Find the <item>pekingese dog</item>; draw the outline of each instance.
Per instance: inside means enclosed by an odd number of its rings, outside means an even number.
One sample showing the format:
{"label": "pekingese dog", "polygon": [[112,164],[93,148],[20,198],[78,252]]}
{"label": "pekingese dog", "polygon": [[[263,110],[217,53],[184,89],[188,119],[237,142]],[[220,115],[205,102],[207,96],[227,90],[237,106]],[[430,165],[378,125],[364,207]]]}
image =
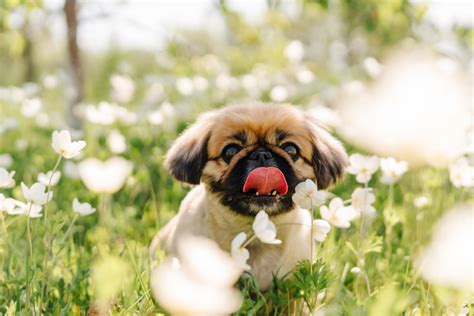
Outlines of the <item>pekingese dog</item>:
{"label": "pekingese dog", "polygon": [[347,158],[343,145],[318,124],[316,119],[294,106],[283,104],[250,103],[230,106],[204,114],[179,137],[167,153],[165,165],[177,180],[198,186],[191,190],[182,202],[178,214],[164,227],[160,230],[151,247],[151,254],[154,254],[157,246],[171,255],[176,254],[177,241],[183,236],[189,234],[212,238],[223,250],[230,251],[231,241],[239,232],[250,231],[255,216],[261,209],[265,211],[278,228],[278,237],[283,243],[276,245],[266,245],[255,239],[247,247],[251,255],[248,262],[251,267],[251,272],[262,291],[271,287],[272,275],[283,276],[292,270],[297,262],[310,257],[310,244],[312,240],[310,232],[311,218],[309,212],[296,206],[291,198],[297,184],[308,179],[314,180],[320,189],[324,189],[337,181],[344,171]]}

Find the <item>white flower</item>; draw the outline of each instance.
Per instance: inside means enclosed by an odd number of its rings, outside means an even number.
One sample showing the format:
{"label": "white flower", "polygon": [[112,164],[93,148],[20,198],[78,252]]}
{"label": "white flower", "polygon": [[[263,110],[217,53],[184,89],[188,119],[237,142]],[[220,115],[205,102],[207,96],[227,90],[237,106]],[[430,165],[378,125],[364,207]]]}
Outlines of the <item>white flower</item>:
{"label": "white flower", "polygon": [[372,156],[370,157],[359,154],[352,154],[349,158],[350,165],[346,171],[351,174],[356,175],[356,181],[360,183],[365,183],[369,182],[373,174],[378,170],[379,166],[379,160],[377,156]]}
{"label": "white flower", "polygon": [[296,185],[295,192],[292,197],[293,202],[301,207],[306,209],[310,209],[313,207],[323,204],[325,200],[325,196],[322,192],[318,191],[317,184],[310,179],[308,179]]}
{"label": "white flower", "polygon": [[363,65],[366,71],[370,76],[374,78],[378,76],[381,72],[383,68],[383,67],[375,58],[371,57],[367,57],[363,62]]}
{"label": "white flower", "polygon": [[120,154],[126,151],[127,147],[126,140],[125,142],[125,137],[117,130],[112,130],[108,136],[107,139],[107,144],[112,153],[119,154]]}
{"label": "white flower", "polygon": [[269,218],[268,214],[263,210],[259,211],[254,220],[252,227],[254,232],[256,236],[261,242],[271,244],[280,244],[281,240],[276,239],[277,231],[275,226]]}
{"label": "white flower", "polygon": [[344,206],[343,200],[340,198],[335,198],[330,201],[329,207],[324,205],[320,209],[320,213],[322,218],[330,223],[331,225],[342,228],[346,228],[350,227],[350,222],[356,218],[360,215],[354,208]]}
{"label": "white flower", "polygon": [[304,47],[301,41],[297,40],[292,40],[286,47],[284,51],[284,54],[289,61],[294,63],[298,62],[302,60],[304,56]]}
{"label": "white flower", "polygon": [[21,109],[21,113],[26,117],[33,117],[38,115],[41,110],[43,105],[42,104],[41,100],[37,98],[32,98],[34,99],[28,99],[24,100]]}
{"label": "white flower", "polygon": [[43,205],[47,203],[51,200],[53,196],[53,192],[46,192],[46,187],[44,184],[40,183],[34,183],[29,189],[22,181],[21,186],[22,192],[24,197],[27,201],[37,205]]}
{"label": "white flower", "polygon": [[15,171],[8,172],[6,169],[0,167],[0,188],[11,188],[15,186],[15,181],[13,178],[15,174]]}
{"label": "white flower", "polygon": [[12,210],[8,212],[8,214],[13,215],[27,215],[31,218],[37,218],[42,217],[42,206],[30,202],[26,203],[21,202],[15,200],[15,203],[16,207]]}
{"label": "white flower", "polygon": [[11,155],[7,153],[5,154],[0,154],[0,167],[4,168],[8,168],[12,165],[13,161],[13,159]]}
{"label": "white flower", "polygon": [[474,251],[468,250],[474,237],[473,221],[474,223],[474,208],[468,204],[464,204],[456,207],[444,215],[439,221],[435,228],[431,242],[425,247],[415,261],[415,265],[423,278],[431,283],[452,287],[470,293],[474,292]]}
{"label": "white flower", "polygon": [[408,163],[405,161],[401,161],[397,162],[394,158],[390,157],[388,158],[384,158],[380,159],[380,167],[382,171],[382,175],[380,181],[385,184],[391,185],[398,181],[401,177],[408,169]]}
{"label": "white flower", "polygon": [[158,109],[154,111],[149,114],[148,119],[149,123],[153,125],[159,125],[172,123],[176,114],[175,111],[174,107],[169,103],[168,102],[164,102]]}
{"label": "white flower", "polygon": [[289,94],[287,89],[283,86],[279,85],[274,87],[273,87],[271,91],[270,92],[270,97],[273,101],[278,102],[282,102],[286,100],[287,100]]}
{"label": "white flower", "polygon": [[470,187],[474,186],[474,166],[470,166],[468,159],[463,157],[457,160],[449,166],[449,173],[450,179],[453,185],[458,188],[463,187]]}
{"label": "white flower", "polygon": [[2,194],[0,194],[0,212],[5,212],[9,213],[13,211],[16,205],[16,201],[15,200],[11,198],[7,198]]}
{"label": "white flower", "polygon": [[318,219],[313,221],[313,237],[316,241],[323,242],[326,238],[331,228],[330,224],[325,220]]}
{"label": "white flower", "polygon": [[66,161],[63,166],[63,173],[68,177],[72,179],[79,179],[78,165],[74,162],[69,160],[70,161]]}
{"label": "white flower", "polygon": [[104,162],[98,160],[94,158],[87,159],[79,163],[78,169],[80,177],[89,190],[99,193],[113,194],[122,188],[130,174],[133,168],[133,164],[129,161],[121,157],[113,157]]}
{"label": "white flower", "polygon": [[76,197],[73,201],[72,206],[74,212],[82,216],[86,216],[91,214],[95,212],[96,210],[95,208],[91,208],[93,207],[88,203],[80,203]]}
{"label": "white flower", "polygon": [[176,88],[181,95],[186,96],[190,95],[193,93],[194,89],[193,81],[187,77],[177,78],[175,85]]}
{"label": "white flower", "polygon": [[52,186],[50,187],[57,185],[59,181],[61,176],[61,172],[60,171],[56,171],[53,173],[52,171],[48,171],[45,175],[45,173],[39,173],[37,177],[37,181],[45,185],[46,186]]}
{"label": "white flower", "polygon": [[362,270],[358,267],[356,266],[352,268],[351,268],[350,272],[356,274],[362,273],[361,272]]}
{"label": "white flower", "polygon": [[375,201],[375,196],[372,192],[371,188],[358,188],[353,191],[351,198],[351,203],[353,208],[357,211],[370,217],[374,217],[376,214],[376,210],[372,205]]}
{"label": "white flower", "polygon": [[303,68],[298,71],[296,75],[299,82],[303,84],[307,84],[312,82],[313,81],[315,77],[313,72],[306,68]]}
{"label": "white flower", "polygon": [[425,196],[420,196],[415,198],[413,203],[416,208],[422,208],[428,205],[429,203],[429,199]]}
{"label": "white flower", "polygon": [[132,99],[135,89],[135,85],[133,81],[130,77],[122,75],[115,74],[111,76],[110,81],[111,87],[112,85],[111,97],[114,101],[124,103],[128,102]]}
{"label": "white flower", "polygon": [[231,246],[231,254],[232,256],[243,270],[250,270],[251,268],[247,263],[248,260],[250,255],[248,250],[246,248],[242,247],[246,240],[247,240],[247,236],[245,232],[242,232],[237,235],[236,235],[232,241]]}
{"label": "white flower", "polygon": [[86,142],[82,140],[78,141],[71,141],[71,137],[70,132],[66,130],[59,131],[54,131],[52,135],[52,146],[55,152],[60,155],[67,159],[73,158],[81,153],[82,149],[86,146]]}

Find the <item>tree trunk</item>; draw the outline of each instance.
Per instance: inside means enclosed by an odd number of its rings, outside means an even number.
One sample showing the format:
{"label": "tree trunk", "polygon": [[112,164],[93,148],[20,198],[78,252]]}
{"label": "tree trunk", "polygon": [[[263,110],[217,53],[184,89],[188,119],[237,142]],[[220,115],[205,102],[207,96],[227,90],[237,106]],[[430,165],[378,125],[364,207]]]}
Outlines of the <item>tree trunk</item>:
{"label": "tree trunk", "polygon": [[75,95],[71,98],[68,111],[69,120],[71,127],[78,129],[82,124],[81,119],[77,114],[75,110],[84,97],[83,74],[80,52],[77,40],[77,30],[78,26],[77,13],[77,0],[65,0],[64,12],[66,17],[67,29],[67,41],[69,58]]}

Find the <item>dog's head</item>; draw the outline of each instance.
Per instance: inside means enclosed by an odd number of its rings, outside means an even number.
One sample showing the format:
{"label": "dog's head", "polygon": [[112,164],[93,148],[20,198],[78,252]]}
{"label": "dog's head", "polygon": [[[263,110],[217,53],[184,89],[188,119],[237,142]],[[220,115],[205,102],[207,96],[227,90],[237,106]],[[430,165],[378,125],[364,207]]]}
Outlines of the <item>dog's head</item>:
{"label": "dog's head", "polygon": [[236,105],[204,114],[178,138],[167,154],[165,165],[178,180],[192,184],[205,183],[207,188],[221,203],[239,214],[251,216],[263,209],[271,215],[286,212],[294,208],[291,197],[297,184],[308,178],[316,181],[319,189],[325,189],[336,181],[343,173],[347,159],[344,147],[311,117],[295,107],[287,105],[252,103],[254,104]]}

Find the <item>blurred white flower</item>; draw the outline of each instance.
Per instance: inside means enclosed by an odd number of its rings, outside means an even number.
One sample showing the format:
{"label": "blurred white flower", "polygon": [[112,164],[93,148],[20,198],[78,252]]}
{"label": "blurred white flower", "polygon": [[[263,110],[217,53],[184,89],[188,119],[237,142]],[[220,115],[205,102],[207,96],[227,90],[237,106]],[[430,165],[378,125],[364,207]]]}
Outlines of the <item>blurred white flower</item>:
{"label": "blurred white flower", "polygon": [[383,67],[376,59],[372,57],[369,57],[365,59],[364,58],[363,65],[366,71],[370,76],[374,78],[378,76],[381,72],[383,68]]}
{"label": "blurred white flower", "polygon": [[375,217],[376,213],[375,209],[372,205],[375,201],[375,196],[372,192],[371,188],[358,188],[353,191],[351,198],[351,204],[354,209],[359,212],[370,217]]}
{"label": "blurred white flower", "polygon": [[472,293],[474,290],[474,252],[468,249],[474,239],[474,231],[473,227],[474,219],[474,209],[471,205],[467,204],[465,205],[460,205],[449,211],[439,220],[434,232],[431,242],[423,249],[415,261],[415,265],[423,278],[431,283],[456,288],[467,293]]}
{"label": "blurred white flower", "polygon": [[135,86],[134,82],[129,76],[115,74],[111,76],[110,81],[111,87],[112,85],[111,97],[115,102],[125,103],[129,102],[132,98],[135,90]]}
{"label": "blurred white flower", "polygon": [[28,99],[24,100],[22,104],[21,111],[22,115],[26,117],[34,117],[39,114],[43,106],[41,100],[37,98],[32,98],[34,99]]}
{"label": "blurred white flower", "polygon": [[144,102],[148,104],[155,104],[161,100],[163,100],[162,99],[164,95],[164,89],[162,84],[158,82],[153,82],[148,88],[144,97]]}
{"label": "blurred white flower", "polygon": [[207,79],[201,76],[197,76],[193,77],[193,85],[195,90],[198,91],[204,91],[208,88],[209,84]]}
{"label": "blurred white flower", "polygon": [[277,233],[276,228],[274,224],[269,218],[268,214],[264,210],[260,210],[256,216],[252,225],[253,230],[256,236],[261,242],[269,244],[280,244],[281,240],[276,239]]}
{"label": "blurred white flower", "polygon": [[394,158],[391,157],[387,158],[380,158],[380,166],[382,173],[380,180],[382,183],[390,185],[396,183],[401,177],[408,169],[408,163],[405,161],[396,161]]}
{"label": "blurred white flower", "polygon": [[326,220],[318,219],[313,221],[313,238],[317,241],[322,242],[327,238],[327,234],[328,234],[331,228],[331,226]]}
{"label": "blurred white flower", "polygon": [[170,123],[173,122],[176,112],[174,108],[170,103],[166,102],[165,102],[155,111],[150,113],[148,117],[148,120],[150,124],[155,125],[165,125]]}
{"label": "blurred white flower", "polygon": [[295,192],[292,197],[293,202],[301,207],[305,209],[310,209],[313,207],[321,205],[325,200],[325,196],[322,192],[318,191],[316,183],[310,179],[308,179],[296,185]]}
{"label": "blurred white flower", "polygon": [[15,181],[13,178],[15,174],[15,171],[8,172],[7,170],[1,167],[0,168],[0,188],[11,188],[15,186]]}
{"label": "blurred white flower", "polygon": [[426,164],[445,166],[462,153],[465,148],[466,132],[472,120],[472,84],[465,70],[461,67],[450,74],[436,66],[439,58],[432,51],[410,46],[405,48],[384,63],[384,71],[366,90],[347,95],[339,104],[342,122],[337,129],[345,138],[355,145],[381,156],[388,156],[407,161],[412,166]]}
{"label": "blurred white flower", "polygon": [[[176,260],[167,259],[152,272],[151,279],[151,285],[154,296],[160,305],[172,315],[181,315],[185,316],[198,315],[229,315],[239,310],[242,303],[241,295],[239,291],[230,286],[218,286],[197,280],[190,276],[187,270],[176,263]],[[193,249],[194,253],[201,249]]]}
{"label": "blurred white flower", "polygon": [[360,183],[365,183],[369,182],[373,174],[378,170],[379,166],[379,158],[376,156],[364,156],[360,154],[352,154],[349,158],[350,165],[346,171],[351,174],[356,175],[356,181]]}
{"label": "blurred white flower", "polygon": [[422,208],[428,205],[429,203],[429,199],[425,196],[420,196],[415,198],[413,203],[416,208]]}
{"label": "blurred white flower", "polygon": [[28,141],[25,139],[17,139],[15,142],[15,148],[19,151],[24,151],[28,146]]}
{"label": "blurred white flower", "polygon": [[299,62],[303,59],[305,51],[304,52],[304,47],[301,41],[297,40],[293,40],[285,47],[284,52],[285,57],[289,60],[289,61],[294,63]]}
{"label": "blurred white flower", "polygon": [[92,123],[103,125],[109,125],[113,124],[116,120],[116,114],[115,107],[109,103],[105,102],[100,102],[97,107],[89,104],[85,106],[85,116],[88,121]]}
{"label": "blurred white flower", "polygon": [[66,159],[69,159],[79,155],[86,145],[86,142],[82,140],[76,141],[72,141],[70,132],[67,130],[60,131],[54,131],[52,135],[52,146],[55,152],[60,155]]}
{"label": "blurred white flower", "polygon": [[337,128],[339,125],[341,120],[340,117],[339,113],[333,109],[318,103],[316,103],[309,108],[307,112],[312,116],[318,121],[322,123],[324,125],[331,128]]}
{"label": "blurred white flower", "polygon": [[215,85],[219,90],[228,91],[237,89],[239,86],[239,81],[235,78],[230,76],[226,73],[221,73],[216,77],[215,81]]}
{"label": "blurred white flower", "polygon": [[242,233],[237,234],[233,240],[232,239],[231,248],[231,254],[232,256],[243,270],[250,270],[251,268],[247,263],[248,260],[250,256],[249,252],[245,247],[244,249],[243,245],[247,239],[247,236],[245,232],[240,232]]}
{"label": "blurred white flower", "polygon": [[91,208],[93,207],[88,203],[80,203],[78,199],[76,198],[75,198],[72,203],[72,208],[74,212],[82,216],[86,216],[91,214],[95,212],[96,210],[95,208]]}
{"label": "blurred white flower", "polygon": [[194,88],[193,81],[189,78],[185,77],[181,77],[176,80],[175,85],[176,88],[179,93],[184,96],[188,96],[192,94],[194,92]]}
{"label": "blurred white flower", "polygon": [[49,75],[44,76],[42,80],[43,86],[47,89],[54,89],[58,84],[58,79],[56,75],[49,74]]}
{"label": "blurred white flower", "polygon": [[335,227],[346,228],[350,227],[350,222],[355,219],[361,215],[353,208],[344,206],[344,201],[340,198],[334,198],[329,202],[329,207],[325,206],[326,205],[321,206],[320,211],[321,217]]}
{"label": "blurred white flower", "polygon": [[13,159],[11,155],[7,153],[3,154],[0,154],[0,167],[4,168],[8,168],[12,165],[13,161]]}
{"label": "blurred white flower", "polygon": [[80,177],[88,189],[94,192],[112,194],[120,190],[125,183],[133,168],[133,164],[129,161],[121,157],[113,157],[104,162],[98,160],[94,158],[90,158],[80,162],[78,168]]}
{"label": "blurred white flower", "polygon": [[21,202],[15,200],[15,208],[9,212],[8,213],[8,214],[13,215],[27,215],[31,218],[37,218],[42,217],[42,206],[30,202],[26,203]]}
{"label": "blurred white flower", "polygon": [[468,158],[461,157],[453,163],[449,165],[449,173],[450,179],[453,185],[458,188],[463,187],[470,187],[474,186],[474,166],[469,164]]}
{"label": "blurred white flower", "polygon": [[66,161],[63,166],[63,173],[68,177],[72,179],[79,179],[79,176],[78,167],[76,163],[72,161]]}
{"label": "blurred white flower", "polygon": [[107,144],[112,153],[119,154],[120,154],[126,151],[127,147],[126,140],[125,142],[125,137],[117,130],[112,130],[107,137]]}
{"label": "blurred white flower", "polygon": [[0,192],[0,212],[4,212],[11,213],[14,209],[16,205],[16,201],[15,200],[11,198],[7,198],[2,194]]}
{"label": "blurred white flower", "polygon": [[61,176],[61,172],[59,171],[57,171],[53,173],[52,171],[48,171],[45,175],[45,173],[39,173],[37,177],[37,181],[45,185],[46,186],[52,186],[50,187],[57,185],[59,181]]}
{"label": "blurred white flower", "polygon": [[288,90],[284,87],[280,85],[277,86],[273,87],[271,91],[270,92],[270,97],[273,101],[278,102],[282,102],[288,99]]}
{"label": "blurred white flower", "polygon": [[242,269],[228,253],[220,249],[218,245],[212,240],[204,237],[188,236],[183,236],[178,242],[178,256],[180,264],[180,268],[186,270],[187,274],[195,280],[211,286],[232,287],[239,278],[242,273]]}
{"label": "blurred white flower", "polygon": [[350,272],[356,274],[358,274],[362,272],[362,271],[359,267],[355,266],[356,267],[351,268]]}
{"label": "blurred white flower", "polygon": [[45,185],[41,183],[34,183],[29,189],[22,181],[21,186],[21,187],[23,195],[26,200],[27,201],[37,205],[43,205],[47,203],[51,200],[53,196],[53,192],[47,192],[46,189],[47,189]]}
{"label": "blurred white flower", "polygon": [[306,68],[302,68],[297,71],[296,76],[298,81],[303,84],[307,84],[311,83],[314,80],[315,76],[313,72]]}

